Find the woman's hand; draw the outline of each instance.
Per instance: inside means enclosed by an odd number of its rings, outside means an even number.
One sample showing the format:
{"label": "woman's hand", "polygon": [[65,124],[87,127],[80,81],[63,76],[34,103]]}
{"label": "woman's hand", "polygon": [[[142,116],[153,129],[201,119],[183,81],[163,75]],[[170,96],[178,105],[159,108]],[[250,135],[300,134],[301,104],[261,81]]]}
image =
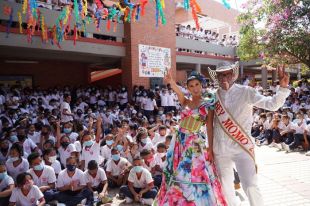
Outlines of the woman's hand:
{"label": "woman's hand", "polygon": [[213,149],[212,148],[208,148],[208,161],[211,163],[215,162],[214,161],[214,156]]}
{"label": "woman's hand", "polygon": [[174,81],[171,74],[171,69],[168,69],[167,67],[167,72],[164,78],[164,81],[170,84]]}

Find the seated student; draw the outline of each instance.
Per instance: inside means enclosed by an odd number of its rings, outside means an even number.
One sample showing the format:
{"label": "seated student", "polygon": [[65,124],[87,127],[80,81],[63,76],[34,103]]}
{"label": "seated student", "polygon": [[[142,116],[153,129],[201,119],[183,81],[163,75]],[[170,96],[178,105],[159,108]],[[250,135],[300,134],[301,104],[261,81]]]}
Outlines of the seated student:
{"label": "seated student", "polygon": [[101,130],[101,125],[102,123],[101,118],[98,118],[97,121],[97,126],[96,137],[95,141],[93,141],[90,133],[89,132],[85,132],[82,137],[82,141],[83,145],[82,153],[80,158],[81,164],[81,169],[85,170],[87,165],[90,160],[95,160],[100,166],[103,161],[101,156],[100,155],[100,138],[102,133]]}
{"label": "seated student", "polygon": [[45,201],[43,193],[40,190],[35,184],[34,186],[33,180],[31,174],[30,174],[26,172],[22,172],[17,176],[16,181],[17,188],[13,188],[12,194],[9,201],[9,206],[21,205],[24,206],[32,206],[34,205],[39,206],[43,206],[45,205]]}
{"label": "seated student", "polygon": [[15,143],[11,146],[10,151],[10,156],[6,162],[6,167],[9,175],[15,180],[16,180],[16,178],[19,173],[26,172],[29,168],[29,164],[27,160],[22,157],[23,155],[23,150],[22,146],[18,143]]}
{"label": "seated student", "polygon": [[13,190],[15,186],[14,187],[14,182],[13,178],[8,175],[7,172],[6,168],[4,164],[0,162],[0,205],[7,205],[9,204],[9,200]]}
{"label": "seated student", "polygon": [[266,115],[267,120],[263,123],[264,135],[264,140],[266,140],[262,143],[269,145],[272,141],[272,131],[273,117],[272,112],[268,112]]}
{"label": "seated student", "polygon": [[94,160],[92,160],[88,162],[87,170],[84,173],[86,180],[87,185],[88,187],[92,192],[97,191],[99,194],[100,199],[103,200],[105,197],[105,203],[112,202],[112,199],[111,199],[107,197],[108,193],[107,189],[108,187],[107,179],[105,171],[103,169],[98,167],[98,163]]}
{"label": "seated student", "polygon": [[164,144],[166,145],[166,149],[168,150],[171,142],[172,140],[172,135],[168,135],[167,134],[166,139]]}
{"label": "seated student", "polygon": [[287,115],[282,115],[280,124],[279,125],[279,129],[280,135],[279,140],[282,144],[283,146],[283,141],[285,144],[289,144],[292,143],[294,139],[293,135],[294,131],[294,125],[290,120],[289,116]]}
{"label": "seated student", "polygon": [[33,179],[35,185],[38,186],[41,191],[44,195],[44,197],[47,203],[55,199],[55,196],[58,194],[55,189],[56,180],[56,176],[53,168],[44,164],[41,157],[39,153],[35,152],[31,153],[28,157],[28,161],[31,168],[28,172],[32,175]]}
{"label": "seated student", "polygon": [[154,180],[154,184],[156,187],[160,187],[162,178],[161,175],[156,174],[156,168],[155,170],[156,163],[154,158],[154,154],[149,150],[143,150],[140,152],[140,156],[143,160],[143,162],[142,166],[147,169],[151,173]]}
{"label": "seated student", "polygon": [[58,202],[62,203],[68,206],[74,206],[80,203],[83,199],[87,199],[87,205],[88,205],[92,204],[93,200],[93,194],[88,188],[86,185],[85,177],[83,172],[79,169],[77,167],[77,161],[76,157],[70,156],[72,157],[67,158],[66,165],[66,169],[63,170],[59,173],[57,183],[57,188],[60,192],[58,196],[57,197]]}
{"label": "seated student", "polygon": [[287,144],[283,145],[285,150],[288,152],[290,152],[295,149],[297,149],[300,145],[301,147],[301,142],[304,142],[304,133],[306,129],[306,123],[304,119],[304,115],[301,113],[297,113],[296,117],[296,122],[294,126],[294,128],[295,132],[293,136],[294,136],[294,141],[289,144]]}
{"label": "seated student", "polygon": [[163,125],[160,125],[158,131],[159,135],[155,135],[155,136],[152,140],[153,145],[156,147],[158,143],[165,142],[165,140],[167,133],[167,127]]}
{"label": "seated student", "polygon": [[58,148],[59,155],[60,159],[60,164],[61,162],[63,169],[66,165],[66,160],[71,156],[75,156],[76,152],[76,148],[74,144],[72,143],[70,143],[70,139],[66,136],[61,136],[60,131],[60,125],[58,121],[57,123],[57,135],[56,148]]}
{"label": "seated student", "polygon": [[256,139],[256,143],[258,146],[262,144],[264,141],[265,143],[265,135],[264,124],[267,124],[264,122],[267,122],[267,118],[265,113],[261,113],[257,124],[259,132],[258,130],[257,133],[258,133],[257,136],[254,138]]}
{"label": "seated student", "polygon": [[271,147],[275,147],[279,149],[277,150],[282,150],[282,147],[280,143],[281,143],[280,140],[280,128],[279,130],[280,119],[273,119],[272,122],[273,122],[271,127],[272,131],[272,143],[268,146]]}
{"label": "seated student", "polygon": [[68,138],[69,136],[70,143],[74,143],[77,139],[79,135],[77,134],[79,133],[73,132],[73,127],[72,123],[68,122],[66,122],[65,124],[64,122],[63,129],[64,136],[65,134]]}
{"label": "seated student", "polygon": [[[114,138],[113,134],[107,134],[105,137],[105,142],[106,144],[100,148],[100,153],[104,160],[104,165],[106,164],[109,159],[111,159],[111,150],[113,146],[114,142]],[[102,144],[104,142],[103,140]]]}
{"label": "seated student", "polygon": [[57,177],[61,170],[61,165],[59,161],[57,160],[57,156],[55,148],[49,148],[45,150],[44,150],[42,154],[44,162],[44,164],[50,166],[54,169],[56,176]]}
{"label": "seated student", "polygon": [[124,184],[126,184],[129,170],[128,169],[131,165],[128,160],[122,157],[120,157],[120,154],[117,148],[115,147],[113,147],[111,151],[112,157],[112,159],[107,162],[106,172],[108,179],[108,184],[110,188],[113,188],[118,187]]}
{"label": "seated student", "polygon": [[39,151],[39,149],[35,143],[30,139],[27,138],[27,134],[25,128],[19,127],[16,130],[18,139],[18,143],[23,146],[23,156],[25,156],[25,158],[33,151]]}
{"label": "seated student", "polygon": [[156,152],[154,156],[155,164],[155,176],[160,175],[158,176],[162,176],[163,170],[165,167],[167,163],[166,158],[167,160],[166,155],[167,151],[166,146],[164,143],[159,143],[157,146],[157,154]]}
{"label": "seated student", "polygon": [[310,124],[308,124],[305,129],[304,135],[305,145],[304,143],[305,147],[306,152],[307,151],[305,155],[308,156],[310,156],[310,148],[309,144],[310,140]]}
{"label": "seated student", "polygon": [[138,150],[140,153],[143,149],[152,150],[153,150],[153,145],[151,141],[148,137],[147,132],[147,130],[143,128],[139,128],[139,129],[138,133],[136,137],[136,141],[138,145]]}
{"label": "seated student", "polygon": [[154,182],[151,173],[146,169],[142,166],[143,162],[141,158],[137,157],[134,160],[134,166],[130,171],[128,179],[128,185],[125,185],[120,188],[120,193],[124,194],[126,198],[126,203],[130,203],[134,200],[135,202],[139,202],[143,204],[152,205],[153,201],[156,196],[158,191],[156,187],[154,187]]}
{"label": "seated student", "polygon": [[1,162],[4,163],[6,161],[9,155],[9,146],[10,148],[9,140],[5,138],[0,138],[0,164]]}

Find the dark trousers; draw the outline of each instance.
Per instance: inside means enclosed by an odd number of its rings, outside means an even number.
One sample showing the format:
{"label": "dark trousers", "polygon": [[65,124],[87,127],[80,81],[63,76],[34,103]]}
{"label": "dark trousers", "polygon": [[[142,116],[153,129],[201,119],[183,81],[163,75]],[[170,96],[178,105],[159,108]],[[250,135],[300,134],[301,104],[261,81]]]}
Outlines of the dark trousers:
{"label": "dark trousers", "polygon": [[101,193],[103,189],[103,185],[101,182],[98,186],[94,187],[92,187],[93,191],[98,191],[96,192]]}
{"label": "dark trousers", "polygon": [[44,199],[46,200],[46,204],[47,203],[51,201],[56,200],[57,197],[59,193],[60,192],[55,189],[51,189],[49,190],[48,190],[44,192],[43,191],[44,197]]}
{"label": "dark trousers", "polygon": [[[289,147],[291,150],[296,148],[302,144],[300,143],[304,141],[304,135],[302,134],[294,134],[294,140],[290,145],[289,143]],[[310,141],[310,136],[307,136],[308,141]]]}
{"label": "dark trousers", "polygon": [[288,132],[290,133],[287,133],[281,136],[282,140],[283,138],[284,143],[289,145],[290,144],[294,141],[294,134],[292,132]]}
{"label": "dark trousers", "polygon": [[5,206],[10,204],[9,203],[10,196],[6,197],[1,197],[0,200],[0,205],[3,206],[1,205]]}
{"label": "dark trousers", "polygon": [[68,191],[60,192],[57,196],[58,203],[59,202],[64,204],[67,206],[76,206],[78,203],[79,205],[81,201],[86,198],[87,200],[86,205],[92,205],[93,201],[93,193],[87,188],[85,188],[80,191],[74,192],[76,191]]}
{"label": "dark trousers", "polygon": [[[154,187],[154,188],[147,192],[142,195],[142,198],[148,199],[150,198],[154,199],[156,196],[158,191],[156,187]],[[134,197],[129,188],[127,185],[125,185],[120,188],[120,193],[124,194],[125,196],[126,197],[130,197],[128,198],[134,199]],[[135,192],[138,193],[144,188],[134,188]]]}
{"label": "dark trousers", "polygon": [[154,184],[157,188],[160,188],[161,186],[162,179],[162,175],[155,175],[157,176],[153,176]]}
{"label": "dark trousers", "polygon": [[269,130],[265,130],[264,135],[264,139],[268,141],[268,143],[269,145],[272,141],[272,129],[267,129]]}

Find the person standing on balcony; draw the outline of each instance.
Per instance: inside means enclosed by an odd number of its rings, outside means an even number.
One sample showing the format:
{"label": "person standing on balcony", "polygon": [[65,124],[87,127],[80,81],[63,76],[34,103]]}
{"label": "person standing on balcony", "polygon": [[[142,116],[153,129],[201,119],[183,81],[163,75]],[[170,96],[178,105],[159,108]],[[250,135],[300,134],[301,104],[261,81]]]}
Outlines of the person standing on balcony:
{"label": "person standing on balcony", "polygon": [[234,180],[233,165],[235,164],[243,188],[249,200],[251,206],[263,206],[263,199],[257,184],[257,170],[255,162],[254,147],[251,135],[252,114],[254,106],[260,108],[273,111],[278,110],[285,102],[290,93],[288,88],[289,78],[288,74],[284,72],[284,67],[278,67],[278,73],[280,86],[275,95],[266,97],[253,88],[248,86],[240,85],[234,83],[238,76],[238,66],[235,64],[232,65],[228,62],[222,62],[217,66],[216,71],[209,69],[209,73],[213,81],[218,82],[220,87],[216,92],[215,106],[215,110],[210,110],[209,115],[215,116],[214,121],[214,125],[208,124],[208,131],[213,131],[214,137],[208,135],[210,152],[211,157],[214,155],[215,164],[217,167],[223,188],[224,194],[229,206],[233,206],[237,205],[234,186]]}

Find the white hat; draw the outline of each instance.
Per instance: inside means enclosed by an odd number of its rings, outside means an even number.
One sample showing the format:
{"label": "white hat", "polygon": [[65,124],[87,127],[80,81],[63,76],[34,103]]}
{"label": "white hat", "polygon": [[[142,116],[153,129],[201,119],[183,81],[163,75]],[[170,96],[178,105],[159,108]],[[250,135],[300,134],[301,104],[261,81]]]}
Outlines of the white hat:
{"label": "white hat", "polygon": [[237,62],[234,64],[232,64],[226,61],[222,62],[221,62],[217,65],[216,70],[213,70],[208,67],[208,71],[211,78],[215,83],[218,83],[217,77],[217,73],[219,72],[223,72],[231,70],[233,70],[234,76],[233,82],[234,81],[236,81],[239,75],[239,62]]}

